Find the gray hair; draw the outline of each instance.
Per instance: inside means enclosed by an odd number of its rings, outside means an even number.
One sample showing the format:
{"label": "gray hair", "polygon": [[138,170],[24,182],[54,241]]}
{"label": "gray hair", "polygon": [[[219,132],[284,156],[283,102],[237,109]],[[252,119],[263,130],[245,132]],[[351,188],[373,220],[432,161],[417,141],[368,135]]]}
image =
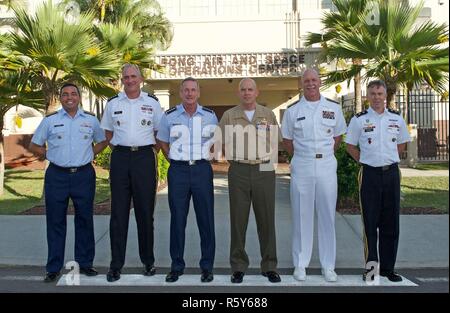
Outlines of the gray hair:
{"label": "gray hair", "polygon": [[195,82],[197,86],[197,89],[200,89],[199,83],[197,79],[194,78],[189,76],[190,77],[188,77],[184,79],[183,80],[180,85],[180,90],[182,89],[185,82],[190,81]]}
{"label": "gray hair", "polygon": [[122,66],[122,70],[121,72],[123,76],[123,74],[128,68],[132,68],[132,69],[136,70],[136,71],[139,75],[141,78],[142,76],[141,72],[138,66],[134,64],[126,63]]}
{"label": "gray hair", "polygon": [[384,81],[382,80],[372,80],[374,81],[370,81],[367,87],[367,89],[369,89],[375,86],[376,87],[383,87],[385,91],[387,91],[387,87]]}

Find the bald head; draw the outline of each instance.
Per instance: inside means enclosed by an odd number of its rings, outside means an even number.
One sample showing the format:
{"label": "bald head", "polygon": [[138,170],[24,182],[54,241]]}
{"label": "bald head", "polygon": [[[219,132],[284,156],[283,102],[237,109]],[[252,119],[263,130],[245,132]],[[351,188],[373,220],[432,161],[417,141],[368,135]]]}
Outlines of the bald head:
{"label": "bald head", "polygon": [[240,81],[238,94],[240,98],[242,104],[245,110],[251,110],[255,109],[256,105],[256,99],[259,94],[259,92],[257,88],[256,83],[253,79],[249,78],[245,78]]}
{"label": "bald head", "polygon": [[305,99],[312,102],[319,101],[320,99],[320,90],[321,82],[320,77],[317,71],[313,69],[306,69],[304,72],[301,81]]}
{"label": "bald head", "polygon": [[257,89],[256,83],[253,79],[249,78],[244,78],[240,81],[239,85],[239,89],[241,89],[242,85],[245,83],[246,85],[250,85],[254,87],[254,89]]}

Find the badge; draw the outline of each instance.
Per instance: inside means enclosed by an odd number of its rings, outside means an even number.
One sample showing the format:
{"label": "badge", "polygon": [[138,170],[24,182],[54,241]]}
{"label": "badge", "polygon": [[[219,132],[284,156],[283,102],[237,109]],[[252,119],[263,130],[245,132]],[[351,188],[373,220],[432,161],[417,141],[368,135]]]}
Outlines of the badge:
{"label": "badge", "polygon": [[372,138],[368,138],[368,143],[371,144],[372,142]]}
{"label": "badge", "polygon": [[120,121],[117,121],[117,125],[120,126]]}
{"label": "badge", "polygon": [[141,125],[145,126],[147,121],[144,119],[141,121]]}
{"label": "badge", "polygon": [[331,111],[322,111],[322,117],[325,119],[329,119],[334,120],[335,118],[335,112]]}

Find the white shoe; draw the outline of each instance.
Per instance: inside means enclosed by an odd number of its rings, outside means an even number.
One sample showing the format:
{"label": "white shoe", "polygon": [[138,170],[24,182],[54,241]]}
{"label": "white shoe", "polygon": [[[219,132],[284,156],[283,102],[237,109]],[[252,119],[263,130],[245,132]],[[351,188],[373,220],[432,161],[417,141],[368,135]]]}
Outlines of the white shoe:
{"label": "white shoe", "polygon": [[322,269],[322,274],[327,282],[336,282],[338,277],[335,271],[331,269]]}
{"label": "white shoe", "polygon": [[301,267],[295,267],[295,269],[293,275],[294,279],[298,281],[305,281],[306,279],[306,272],[305,268]]}

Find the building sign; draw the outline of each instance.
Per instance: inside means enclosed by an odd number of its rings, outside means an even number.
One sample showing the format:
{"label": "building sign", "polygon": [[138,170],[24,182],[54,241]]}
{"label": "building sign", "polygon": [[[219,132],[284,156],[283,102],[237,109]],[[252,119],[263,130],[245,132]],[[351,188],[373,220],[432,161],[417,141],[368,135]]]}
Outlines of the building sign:
{"label": "building sign", "polygon": [[316,65],[319,54],[319,50],[309,50],[301,52],[284,52],[262,53],[215,54],[174,55],[160,55],[156,56],[156,63],[160,64],[163,68],[162,73],[152,72],[152,79],[182,79],[188,76],[199,78],[259,77],[270,77],[299,76],[306,66],[311,66]]}

